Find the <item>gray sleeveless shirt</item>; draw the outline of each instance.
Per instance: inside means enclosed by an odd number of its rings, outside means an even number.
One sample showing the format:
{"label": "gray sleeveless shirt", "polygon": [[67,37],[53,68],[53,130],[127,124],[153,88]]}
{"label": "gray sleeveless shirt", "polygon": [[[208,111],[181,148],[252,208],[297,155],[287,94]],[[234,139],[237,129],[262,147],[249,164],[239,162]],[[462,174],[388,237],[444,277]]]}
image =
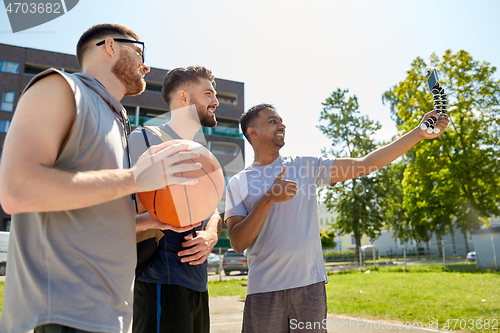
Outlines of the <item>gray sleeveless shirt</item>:
{"label": "gray sleeveless shirt", "polygon": [[[136,262],[135,231],[135,218],[131,196],[122,198],[91,207],[66,211],[15,214],[12,218],[3,308],[0,324],[0,332],[23,333],[37,326],[49,323],[57,323],[87,331],[100,332],[126,332],[130,329],[132,318],[133,286]],[[38,75],[28,84],[27,89],[42,77],[52,73],[57,73],[66,79],[74,94],[77,113],[75,125],[68,141],[56,161],[54,167],[72,172],[108,169],[121,169],[129,167],[124,129],[121,120],[123,107],[96,79],[84,74],[68,74],[51,69]]]}

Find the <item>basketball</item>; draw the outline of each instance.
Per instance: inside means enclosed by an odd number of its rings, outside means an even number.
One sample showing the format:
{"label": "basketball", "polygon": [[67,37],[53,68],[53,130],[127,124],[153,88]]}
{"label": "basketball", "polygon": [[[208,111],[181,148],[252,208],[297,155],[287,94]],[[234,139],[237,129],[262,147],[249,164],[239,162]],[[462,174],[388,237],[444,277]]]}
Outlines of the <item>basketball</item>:
{"label": "basketball", "polygon": [[161,222],[175,226],[188,226],[201,221],[211,216],[220,202],[222,198],[224,186],[224,179],[221,167],[215,156],[205,147],[193,141],[185,140],[171,140],[167,142],[168,146],[179,143],[184,143],[189,145],[189,149],[201,153],[198,158],[187,161],[186,163],[201,163],[202,168],[198,170],[185,172],[174,175],[181,177],[198,179],[198,183],[193,185],[172,185],[154,191],[142,192],[138,194],[140,200],[145,209],[154,217]]}

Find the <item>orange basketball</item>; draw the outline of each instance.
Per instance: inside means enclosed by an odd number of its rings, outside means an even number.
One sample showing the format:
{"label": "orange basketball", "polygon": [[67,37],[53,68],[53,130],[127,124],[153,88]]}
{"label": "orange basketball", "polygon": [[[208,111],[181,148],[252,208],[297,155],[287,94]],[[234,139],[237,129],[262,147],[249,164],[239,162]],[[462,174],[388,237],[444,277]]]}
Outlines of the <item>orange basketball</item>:
{"label": "orange basketball", "polygon": [[178,143],[184,143],[188,144],[190,149],[200,152],[200,156],[186,163],[197,162],[202,164],[202,168],[194,171],[184,172],[174,176],[181,176],[187,178],[198,178],[198,183],[194,185],[172,185],[165,188],[147,192],[142,192],[138,195],[142,204],[151,215],[161,222],[175,226],[188,226],[201,221],[212,215],[220,202],[223,193],[224,185],[224,179],[221,167],[215,156],[206,148],[195,142],[187,140],[172,140],[167,142],[170,145]]}

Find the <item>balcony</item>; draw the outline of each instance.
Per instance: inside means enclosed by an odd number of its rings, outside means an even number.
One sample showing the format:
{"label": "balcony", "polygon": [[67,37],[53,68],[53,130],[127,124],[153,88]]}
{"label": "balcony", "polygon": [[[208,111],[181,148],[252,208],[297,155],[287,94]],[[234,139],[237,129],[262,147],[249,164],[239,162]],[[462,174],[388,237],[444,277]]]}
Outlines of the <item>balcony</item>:
{"label": "balcony", "polygon": [[[169,120],[165,117],[139,117],[139,119],[138,126],[142,127],[148,121],[147,125],[150,126],[157,126],[165,123]],[[136,117],[134,116],[129,114],[128,116],[131,126],[136,126]]]}
{"label": "balcony", "polygon": [[206,135],[211,135],[225,137],[238,138],[243,139],[243,134],[241,133],[240,132],[238,128],[222,127],[215,127],[211,128],[207,127],[203,127],[203,133]]}

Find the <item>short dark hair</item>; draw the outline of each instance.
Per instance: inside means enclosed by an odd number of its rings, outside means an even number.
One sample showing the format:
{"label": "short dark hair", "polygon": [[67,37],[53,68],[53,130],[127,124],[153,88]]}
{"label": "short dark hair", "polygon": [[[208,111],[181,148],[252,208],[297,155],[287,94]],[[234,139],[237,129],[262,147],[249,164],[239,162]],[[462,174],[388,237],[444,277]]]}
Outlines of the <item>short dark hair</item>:
{"label": "short dark hair", "polygon": [[210,70],[202,66],[189,66],[187,67],[181,67],[170,70],[165,76],[162,91],[162,95],[164,102],[170,105],[172,93],[177,91],[180,87],[186,84],[198,83],[201,77],[209,80],[215,88],[215,77]]}
{"label": "short dark hair", "polygon": [[241,129],[244,135],[251,144],[247,131],[248,127],[250,126],[254,119],[255,119],[259,116],[259,112],[262,110],[267,109],[274,111],[276,111],[276,109],[273,105],[265,103],[261,103],[252,107],[240,116],[240,123]]}
{"label": "short dark hair", "polygon": [[76,53],[78,62],[82,68],[83,55],[87,50],[91,41],[98,39],[102,39],[111,35],[119,35],[123,37],[131,37],[138,41],[139,39],[138,35],[132,30],[120,24],[106,24],[101,24],[95,25],[90,28],[82,34],[77,44],[77,48]]}

